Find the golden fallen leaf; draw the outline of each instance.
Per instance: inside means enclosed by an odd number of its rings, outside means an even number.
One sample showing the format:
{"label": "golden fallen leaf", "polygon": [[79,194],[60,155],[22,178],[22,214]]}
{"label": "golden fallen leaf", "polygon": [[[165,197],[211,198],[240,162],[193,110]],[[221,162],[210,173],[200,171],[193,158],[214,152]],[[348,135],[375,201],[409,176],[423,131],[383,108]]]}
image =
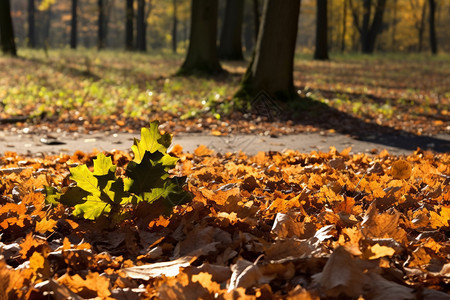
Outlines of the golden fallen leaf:
{"label": "golden fallen leaf", "polygon": [[404,160],[400,160],[393,162],[391,166],[391,174],[394,179],[409,179],[412,173],[412,167],[410,163]]}

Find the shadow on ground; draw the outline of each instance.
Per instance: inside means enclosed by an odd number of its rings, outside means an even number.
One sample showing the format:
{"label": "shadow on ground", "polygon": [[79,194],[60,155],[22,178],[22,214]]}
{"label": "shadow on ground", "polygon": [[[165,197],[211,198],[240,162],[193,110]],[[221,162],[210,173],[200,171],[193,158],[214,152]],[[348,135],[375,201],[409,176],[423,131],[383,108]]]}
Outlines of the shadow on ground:
{"label": "shadow on ground", "polygon": [[354,139],[402,149],[414,151],[418,148],[425,150],[432,150],[436,152],[450,152],[450,136],[443,134],[439,136],[420,136],[409,132],[378,124],[374,122],[367,122],[362,119],[338,110],[327,105],[309,98],[299,98],[288,104],[280,104],[278,107],[270,109],[281,110],[276,114],[280,115],[280,120],[284,121],[291,120],[294,124],[309,125],[325,130],[334,130],[339,133],[351,136]]}

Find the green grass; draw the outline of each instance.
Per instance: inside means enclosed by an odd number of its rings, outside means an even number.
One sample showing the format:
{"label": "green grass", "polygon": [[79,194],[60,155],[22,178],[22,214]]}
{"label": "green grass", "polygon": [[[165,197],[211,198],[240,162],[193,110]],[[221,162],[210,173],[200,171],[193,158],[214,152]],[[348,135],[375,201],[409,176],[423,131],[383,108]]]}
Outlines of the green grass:
{"label": "green grass", "polygon": [[[183,61],[185,55],[166,52],[135,53],[120,51],[101,51],[81,49],[75,51],[66,49],[48,51],[48,57],[43,50],[19,49],[19,58],[0,57],[0,99],[3,107],[0,117],[7,117],[16,115],[39,116],[44,114],[51,119],[66,122],[87,120],[100,123],[112,120],[133,120],[144,121],[158,118],[163,120],[168,119],[210,118],[225,120],[233,110],[231,99],[247,66],[247,62],[230,62],[222,64],[230,74],[216,78],[178,77],[174,75]],[[332,54],[330,62],[314,61],[308,54],[296,54],[294,81],[301,94],[359,118],[376,119],[383,123],[401,122],[399,116],[410,121],[443,120],[443,129],[449,116],[450,76],[450,55],[439,55],[435,57],[429,55],[377,54],[372,56],[357,54]]]}

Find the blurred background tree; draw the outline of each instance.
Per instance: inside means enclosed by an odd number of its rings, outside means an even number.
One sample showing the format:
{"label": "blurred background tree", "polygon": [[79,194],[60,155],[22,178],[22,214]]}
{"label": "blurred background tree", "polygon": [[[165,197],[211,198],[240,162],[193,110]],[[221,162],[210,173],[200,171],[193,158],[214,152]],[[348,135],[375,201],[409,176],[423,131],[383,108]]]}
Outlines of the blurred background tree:
{"label": "blurred background tree", "polygon": [[[17,46],[21,47],[28,46],[60,48],[72,45],[73,11],[74,1],[77,5],[76,16],[78,26],[76,32],[77,45],[88,48],[95,47],[130,50],[136,47],[142,51],[147,49],[186,52],[189,42],[191,0],[168,0],[162,1],[140,0],[135,1],[95,0],[58,1],[50,0],[15,0],[10,3]],[[335,52],[450,52],[450,0],[327,0],[328,52]],[[244,53],[251,54],[256,40],[263,0],[243,0],[242,22],[226,23],[227,0],[219,0],[217,43],[219,46],[221,37],[236,24],[242,24],[241,42]],[[316,0],[302,0],[297,40],[297,51],[305,53],[314,53],[316,32]],[[234,16],[240,18],[241,7],[237,6]],[[132,37],[133,45],[129,44]]]}

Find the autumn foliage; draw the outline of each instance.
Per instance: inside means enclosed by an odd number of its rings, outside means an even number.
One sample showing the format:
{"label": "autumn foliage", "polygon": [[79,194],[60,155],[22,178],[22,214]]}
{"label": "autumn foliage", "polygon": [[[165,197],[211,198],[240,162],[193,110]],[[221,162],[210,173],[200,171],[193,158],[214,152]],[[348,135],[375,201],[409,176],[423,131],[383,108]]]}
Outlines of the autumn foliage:
{"label": "autumn foliage", "polygon": [[[72,208],[60,204],[51,209],[44,202],[44,186],[52,186],[60,189],[71,185],[69,168],[81,163],[93,168],[93,160],[100,153],[34,157],[25,157],[9,152],[0,157],[1,194],[0,221],[1,234],[0,253],[0,299],[194,299],[316,299],[320,298],[409,299],[448,299],[449,281],[450,156],[418,150],[406,157],[391,156],[386,150],[377,155],[351,154],[350,148],[339,152],[332,147],[328,153],[313,152],[306,154],[293,151],[261,153],[250,157],[243,153],[216,154],[203,145],[193,153],[183,153],[181,147],[174,146],[171,153],[180,158],[172,175],[188,175],[188,189],[195,197],[187,204],[175,207],[170,218],[154,213],[145,206],[129,209],[130,217],[116,224],[109,223],[107,219],[85,220],[74,216]],[[116,174],[123,174],[132,158],[129,153],[115,151],[106,154],[117,167]]]}

